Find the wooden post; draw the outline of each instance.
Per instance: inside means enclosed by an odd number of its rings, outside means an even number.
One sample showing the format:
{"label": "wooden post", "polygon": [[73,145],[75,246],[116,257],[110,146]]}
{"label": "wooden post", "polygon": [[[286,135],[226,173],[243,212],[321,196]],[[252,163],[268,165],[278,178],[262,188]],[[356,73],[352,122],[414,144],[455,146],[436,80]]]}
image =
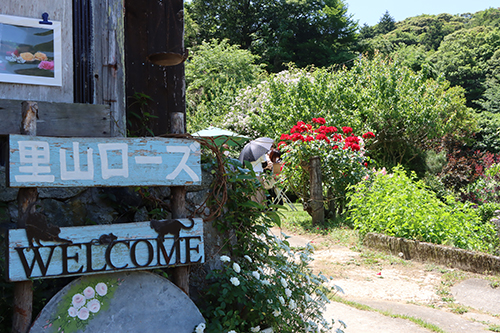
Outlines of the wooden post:
{"label": "wooden post", "polygon": [[[32,281],[14,282],[14,286],[13,309],[14,307],[12,333],[26,333],[30,328],[32,317],[33,291],[33,285]],[[38,196],[37,188],[20,188],[18,194],[18,221],[17,228],[25,228],[26,215],[30,213],[29,210],[34,211],[36,206],[30,205],[37,200]],[[30,102],[24,101],[22,104],[22,115],[21,134],[28,135],[36,135],[36,122],[38,110],[38,106],[36,102]]]}
{"label": "wooden post", "polygon": [[[185,218],[187,214],[186,207],[186,186],[176,186],[171,188],[171,196],[172,218]],[[189,295],[189,266],[181,266],[173,269],[173,283],[186,293]],[[171,133],[177,134],[181,133],[185,133],[185,113],[181,112],[171,112],[170,115]]]}
{"label": "wooden post", "polygon": [[324,225],[324,209],[323,194],[322,183],[321,162],[320,157],[316,156],[310,158],[310,189],[311,199],[312,217],[312,221],[313,225]]}

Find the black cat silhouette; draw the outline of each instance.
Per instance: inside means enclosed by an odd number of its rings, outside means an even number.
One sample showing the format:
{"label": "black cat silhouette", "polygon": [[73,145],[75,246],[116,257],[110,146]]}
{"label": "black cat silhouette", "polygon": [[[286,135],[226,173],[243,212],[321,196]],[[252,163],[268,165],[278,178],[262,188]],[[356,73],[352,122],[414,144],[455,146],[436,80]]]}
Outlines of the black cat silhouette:
{"label": "black cat silhouette", "polygon": [[153,219],[150,223],[150,227],[155,230],[158,234],[158,238],[163,242],[165,234],[170,234],[174,236],[174,241],[177,241],[179,238],[180,231],[190,229],[194,227],[194,220],[191,218],[188,219],[192,222],[189,226],[185,226],[182,222],[177,219],[157,220]]}
{"label": "black cat silhouette", "polygon": [[48,222],[46,216],[43,214],[35,211],[33,214],[31,211],[32,207],[37,203],[33,202],[29,204],[23,219],[25,221],[20,221],[20,225],[25,225],[26,233],[30,247],[33,247],[33,239],[39,246],[43,246],[40,242],[41,240],[46,241],[50,241],[68,243],[72,244],[72,240],[63,239],[58,236],[61,231],[59,227]]}

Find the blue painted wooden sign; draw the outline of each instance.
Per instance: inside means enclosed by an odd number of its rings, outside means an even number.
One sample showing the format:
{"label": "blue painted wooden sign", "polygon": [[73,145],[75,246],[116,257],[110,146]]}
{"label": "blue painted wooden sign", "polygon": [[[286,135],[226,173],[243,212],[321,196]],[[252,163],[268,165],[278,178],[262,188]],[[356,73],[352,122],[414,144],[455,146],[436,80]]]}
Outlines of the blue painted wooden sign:
{"label": "blue painted wooden sign", "polygon": [[173,219],[147,222],[135,222],[118,224],[60,228],[57,242],[37,239],[32,239],[28,229],[12,229],[8,231],[7,272],[7,280],[12,281],[20,281],[34,279],[53,278],[66,276],[95,274],[126,270],[141,270],[162,267],[172,267],[204,262],[203,219]]}
{"label": "blue painted wooden sign", "polygon": [[191,139],[160,138],[64,138],[15,135],[9,135],[9,155],[8,184],[12,187],[79,187],[102,186],[174,186],[197,185],[201,184],[201,152],[199,143]]}

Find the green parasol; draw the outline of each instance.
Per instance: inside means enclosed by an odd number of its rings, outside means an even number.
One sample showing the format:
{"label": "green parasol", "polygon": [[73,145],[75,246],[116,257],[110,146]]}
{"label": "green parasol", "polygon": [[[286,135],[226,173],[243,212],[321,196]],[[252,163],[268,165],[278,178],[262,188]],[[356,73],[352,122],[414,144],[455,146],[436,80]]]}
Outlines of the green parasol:
{"label": "green parasol", "polygon": [[250,140],[251,138],[228,130],[215,127],[209,127],[209,128],[201,130],[197,132],[192,134],[192,136],[207,137],[212,137],[217,145],[220,146],[225,143],[229,146],[242,146],[246,142]]}

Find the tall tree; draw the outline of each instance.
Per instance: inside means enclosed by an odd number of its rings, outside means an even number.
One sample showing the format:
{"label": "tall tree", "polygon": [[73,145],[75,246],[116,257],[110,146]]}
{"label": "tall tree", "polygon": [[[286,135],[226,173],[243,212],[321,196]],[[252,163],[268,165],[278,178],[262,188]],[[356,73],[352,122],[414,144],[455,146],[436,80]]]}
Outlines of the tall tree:
{"label": "tall tree", "polygon": [[300,1],[282,0],[194,0],[186,6],[192,18],[199,28],[197,42],[214,38],[229,40],[231,44],[239,45],[244,49],[248,49],[253,53],[261,56],[262,62],[266,63],[271,71],[278,71],[284,68],[284,63],[293,62],[300,67],[313,64],[317,66],[327,66],[354,58],[351,49],[355,42],[357,25],[347,13],[347,7],[343,0],[306,0]]}
{"label": "tall tree", "polygon": [[462,86],[466,91],[466,95],[469,106],[479,108],[479,105],[475,101],[479,100],[486,89],[484,85],[485,79],[494,73],[498,65],[494,60],[494,55],[500,47],[500,29],[483,26],[479,26],[471,29],[462,29],[454,33],[447,36],[443,41],[436,52],[430,57],[430,61],[434,64],[438,73],[443,73],[452,85]]}
{"label": "tall tree", "polygon": [[384,34],[388,33],[396,28],[396,23],[395,19],[391,16],[388,10],[386,10],[386,11],[380,19],[377,25],[377,30],[379,34]]}

